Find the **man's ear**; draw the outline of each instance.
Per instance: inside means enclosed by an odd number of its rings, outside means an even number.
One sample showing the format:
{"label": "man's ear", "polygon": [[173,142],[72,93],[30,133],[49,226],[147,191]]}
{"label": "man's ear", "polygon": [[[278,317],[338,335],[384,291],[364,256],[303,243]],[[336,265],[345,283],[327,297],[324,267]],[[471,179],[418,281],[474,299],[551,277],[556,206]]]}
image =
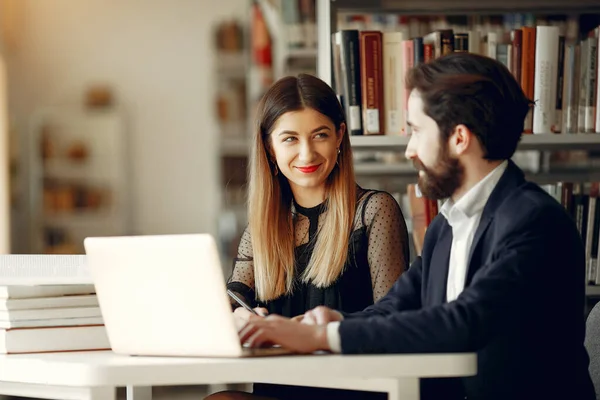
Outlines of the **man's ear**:
{"label": "man's ear", "polygon": [[449,146],[451,154],[457,156],[463,154],[468,151],[473,144],[476,139],[474,135],[470,130],[470,129],[463,124],[458,124],[455,128],[449,139]]}

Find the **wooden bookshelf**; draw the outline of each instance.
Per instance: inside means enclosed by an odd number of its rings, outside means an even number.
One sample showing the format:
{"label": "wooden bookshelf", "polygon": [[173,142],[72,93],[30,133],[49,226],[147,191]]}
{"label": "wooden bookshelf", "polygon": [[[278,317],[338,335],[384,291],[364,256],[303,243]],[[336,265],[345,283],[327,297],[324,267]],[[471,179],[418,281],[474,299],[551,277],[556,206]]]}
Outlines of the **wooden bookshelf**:
{"label": "wooden bookshelf", "polygon": [[[574,71],[581,67],[573,61],[568,64],[565,60],[575,60],[575,44],[586,49],[588,55],[597,48],[589,45],[592,36],[588,32],[597,27],[600,13],[600,2],[596,0],[458,0],[450,2],[443,0],[325,0],[317,3],[318,48],[317,70],[319,77],[329,84],[333,83],[333,60],[337,63],[336,79],[345,71],[355,72],[354,61],[345,60],[346,68],[340,68],[340,52],[332,53],[332,34],[342,30],[397,32],[402,35],[389,35],[387,43],[389,54],[398,54],[399,48],[413,54],[411,39],[422,38],[430,32],[438,32],[434,39],[435,58],[447,51],[454,51],[454,43],[449,50],[444,50],[444,44],[448,45],[448,33],[440,35],[443,29],[461,33],[460,51],[472,51],[498,59],[518,77],[525,62],[509,62],[507,49],[525,42],[521,37],[507,41],[506,34],[527,28],[530,45],[531,28],[542,32],[550,50],[541,47],[534,50],[547,52],[548,61],[563,67],[556,78],[559,83],[558,94],[562,93],[561,105],[571,116],[564,125],[560,121],[557,129],[551,118],[541,118],[537,126],[526,123],[525,128],[537,133],[523,135],[516,151],[530,151],[518,154],[513,158],[524,170],[528,180],[544,185],[544,189],[557,198],[557,183],[576,183],[586,197],[589,184],[600,181],[600,133],[569,133],[598,131],[599,122],[589,123],[589,109],[583,122],[573,123],[572,109],[577,110],[578,89],[585,92],[585,107],[591,107],[588,82],[595,84],[588,74],[597,74],[598,67],[590,67],[577,87]],[[379,187],[394,193],[400,200],[401,206],[406,205],[405,183],[415,183],[418,176],[410,162],[406,162],[403,157],[411,136],[399,136],[397,132],[407,132],[408,128],[398,129],[395,123],[388,131],[395,135],[359,135],[349,137],[355,156],[355,171],[360,183],[367,187]],[[525,79],[517,79],[528,97],[540,98],[539,87],[531,87],[532,78],[527,74]],[[335,35],[336,49],[344,43],[352,43],[354,47],[345,47],[348,58],[348,48],[355,49],[357,40],[346,31],[346,36]],[[600,299],[600,286],[590,285],[586,287],[586,296]],[[538,105],[537,113],[555,110],[551,100]],[[381,14],[399,14],[405,22],[390,22],[394,18],[384,19]],[[346,93],[352,106],[362,105],[361,100],[353,101],[360,93]],[[381,103],[370,100],[372,109],[385,110]],[[435,18],[441,15],[450,17],[440,25]],[[473,40],[474,47],[464,45],[464,37]],[[346,89],[335,88],[339,95],[351,85],[342,80]],[[395,116],[407,108],[392,107]],[[353,18],[359,14],[370,14],[373,18]],[[391,71],[391,79],[396,79],[398,71]],[[560,56],[554,56],[554,48],[558,46]],[[598,275],[593,269],[586,273],[595,275],[598,283]],[[548,79],[548,88],[558,84]],[[376,66],[379,76],[383,76],[380,66]],[[529,61],[527,72],[534,72]],[[425,17],[423,25],[416,17]],[[408,63],[402,66],[402,71],[410,67]],[[405,20],[418,21],[415,26]],[[549,95],[550,100],[557,96],[554,92]],[[356,75],[349,79],[357,83]],[[398,62],[398,58],[391,57],[391,61]],[[550,129],[563,132],[553,134]],[[531,120],[536,121],[537,116],[532,115]],[[393,163],[383,162],[393,158]],[[421,62],[428,59],[421,55]],[[586,58],[581,65],[588,65]],[[430,46],[429,60],[433,51]],[[561,14],[565,19],[556,18]]]}
{"label": "wooden bookshelf", "polygon": [[438,0],[325,0],[317,2],[317,29],[318,45],[317,72],[319,77],[328,83],[332,84],[331,47],[331,34],[337,31],[337,17],[339,12],[370,13],[400,13],[406,15],[490,15],[497,14],[530,12],[538,14],[571,14],[600,13],[600,2],[596,0],[460,0],[453,1]]}
{"label": "wooden bookshelf", "polygon": [[[587,134],[583,133],[579,134],[551,134],[523,135],[519,145],[518,150],[556,150],[600,150],[600,134],[593,133]],[[362,150],[377,150],[382,151],[389,150],[399,151],[404,152],[410,138],[409,136],[373,135],[374,136],[363,135],[361,136],[351,136],[350,139],[353,149]]]}
{"label": "wooden bookshelf", "polygon": [[[412,164],[407,162],[403,163],[362,162],[356,163],[354,167],[356,175],[362,179],[372,177],[387,179],[392,179],[399,184],[416,183],[418,175]],[[544,171],[534,172],[525,171],[525,178],[541,185],[559,182],[577,182],[581,181],[585,182],[600,181],[600,171],[583,168],[576,170]]]}
{"label": "wooden bookshelf", "polygon": [[121,111],[116,108],[101,110],[65,106],[61,107],[46,107],[35,110],[30,120],[29,163],[30,201],[28,210],[31,217],[30,232],[30,248],[35,253],[57,253],[84,254],[83,239],[89,236],[117,236],[131,234],[131,202],[126,140],[125,120]]}

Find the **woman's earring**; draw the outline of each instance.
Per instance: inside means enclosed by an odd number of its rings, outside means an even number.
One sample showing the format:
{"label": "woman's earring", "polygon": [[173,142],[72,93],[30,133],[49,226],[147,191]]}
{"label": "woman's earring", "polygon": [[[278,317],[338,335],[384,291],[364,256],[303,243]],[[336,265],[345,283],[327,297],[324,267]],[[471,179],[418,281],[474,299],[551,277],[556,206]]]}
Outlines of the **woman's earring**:
{"label": "woman's earring", "polygon": [[274,164],[274,176],[277,176],[279,171],[278,170],[277,164]]}
{"label": "woman's earring", "polygon": [[337,154],[339,155],[341,152],[340,148],[337,149]]}

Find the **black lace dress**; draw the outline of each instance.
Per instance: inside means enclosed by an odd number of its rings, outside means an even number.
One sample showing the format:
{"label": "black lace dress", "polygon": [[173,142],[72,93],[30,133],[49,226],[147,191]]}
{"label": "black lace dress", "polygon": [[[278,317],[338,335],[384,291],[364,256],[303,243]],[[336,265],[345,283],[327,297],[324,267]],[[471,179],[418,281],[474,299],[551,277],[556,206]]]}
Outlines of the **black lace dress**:
{"label": "black lace dress", "polygon": [[[254,271],[251,233],[247,228],[241,239],[232,274],[226,287],[237,293],[250,305],[266,307],[270,314],[274,313],[288,317],[294,317],[320,305],[347,312],[353,312],[361,310],[372,304],[384,296],[408,265],[409,255],[408,234],[403,215],[396,201],[389,193],[363,189],[359,187],[357,191],[357,206],[353,229],[349,243],[348,258],[343,272],[336,282],[326,288],[319,288],[310,283],[304,283],[299,278],[306,267],[312,253],[314,238],[327,210],[324,204],[309,208],[304,208],[294,203],[293,208],[294,218],[296,273],[297,280],[293,291],[272,301],[262,302],[256,300],[254,289]],[[364,398],[368,393],[313,388],[293,387],[281,385],[254,384],[254,394],[282,399],[307,398],[356,398]],[[233,308],[238,305],[232,302]]]}

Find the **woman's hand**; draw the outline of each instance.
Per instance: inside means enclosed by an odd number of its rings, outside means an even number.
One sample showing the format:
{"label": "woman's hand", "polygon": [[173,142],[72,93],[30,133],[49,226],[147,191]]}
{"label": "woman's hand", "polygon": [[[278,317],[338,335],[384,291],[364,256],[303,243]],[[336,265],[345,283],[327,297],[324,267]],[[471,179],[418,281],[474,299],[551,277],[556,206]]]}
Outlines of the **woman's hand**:
{"label": "woman's hand", "polygon": [[[238,307],[233,311],[235,323],[238,331],[244,327],[248,322],[251,316],[257,317],[253,314],[247,310],[243,307]],[[258,307],[253,309],[258,315],[260,317],[264,317],[268,315],[268,310],[262,307]]]}
{"label": "woman's hand", "polygon": [[301,322],[304,317],[304,314],[300,314],[302,315],[298,315],[290,319],[293,321],[297,322]]}

